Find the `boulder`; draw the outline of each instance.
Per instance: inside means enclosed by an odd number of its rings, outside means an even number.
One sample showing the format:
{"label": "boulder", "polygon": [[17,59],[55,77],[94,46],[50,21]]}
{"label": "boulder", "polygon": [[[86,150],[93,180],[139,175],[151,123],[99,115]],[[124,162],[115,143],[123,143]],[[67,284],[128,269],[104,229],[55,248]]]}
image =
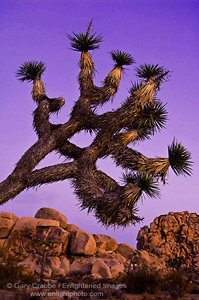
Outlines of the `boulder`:
{"label": "boulder", "polygon": [[39,209],[35,215],[35,218],[45,219],[49,219],[58,221],[60,223],[60,227],[65,228],[66,228],[67,222],[67,220],[65,216],[58,211],[54,209],[45,207],[40,209]]}
{"label": "boulder", "polygon": [[36,227],[52,227],[54,226],[59,227],[60,225],[59,221],[54,220],[38,219],[38,221]]}
{"label": "boulder", "polygon": [[66,274],[65,270],[61,268],[57,268],[59,269],[54,269],[52,272],[51,278],[52,277],[54,279],[58,279],[65,276]]}
{"label": "boulder", "polygon": [[42,267],[41,265],[36,265],[34,269],[34,273],[35,273],[40,276],[42,276],[42,277],[46,279],[50,279],[52,276],[52,268],[51,270],[50,266],[46,265],[43,270],[43,276],[41,275],[41,271]]}
{"label": "boulder", "polygon": [[52,227],[48,228],[43,227],[45,228],[40,228],[38,229],[34,239],[35,244],[35,248],[39,254],[44,255],[45,252],[47,252],[47,256],[58,256],[62,254],[66,254],[68,248],[69,240],[69,233],[63,229],[59,227]]}
{"label": "boulder", "polygon": [[75,258],[71,265],[70,264],[69,273],[71,275],[75,275],[80,274],[78,275],[90,274],[91,272],[92,267],[94,263],[95,259],[89,259],[85,258],[81,257],[83,258]]}
{"label": "boulder", "polygon": [[157,270],[157,271],[166,269],[166,265],[163,259],[157,257],[157,256],[147,252],[147,251],[142,250],[144,251],[136,251],[137,255],[133,257],[133,263],[139,266],[139,267],[144,266],[146,266],[148,270]]}
{"label": "boulder", "polygon": [[[161,234],[159,232],[155,232],[150,238],[150,243],[149,248],[150,252],[151,252],[156,249],[158,249],[156,248],[162,244]],[[168,237],[171,237],[169,234]]]}
{"label": "boulder", "polygon": [[28,217],[23,217],[16,221],[16,222],[5,244],[5,248],[6,248],[8,253],[17,255],[21,257],[25,257],[30,253],[35,252],[34,245],[34,239],[33,239],[36,234],[36,226],[38,221],[39,220],[34,218]]}
{"label": "boulder", "polygon": [[61,261],[60,261],[59,257],[55,256],[47,256],[46,260],[46,264],[47,262],[50,266],[52,270],[55,270],[60,268]]}
{"label": "boulder", "polygon": [[44,257],[40,255],[35,255],[34,270],[34,272],[40,276],[42,275],[42,269],[43,271],[43,277],[48,279],[49,278],[50,280],[52,273],[52,269],[50,265],[50,264],[46,258],[46,261],[44,261]]}
{"label": "boulder", "polygon": [[125,243],[121,243],[120,245],[119,243],[117,250],[116,248],[116,253],[117,253],[121,255],[127,259],[131,259],[133,254],[135,253],[135,249],[129,245]]}
{"label": "boulder", "polygon": [[122,264],[124,264],[126,262],[126,258],[120,254],[118,253],[116,254],[115,255],[115,259],[116,259]]}
{"label": "boulder", "polygon": [[103,261],[109,268],[110,268],[115,265],[119,265],[120,263],[117,259],[103,258],[99,260]]}
{"label": "boulder", "polygon": [[56,226],[58,222],[54,220],[44,220],[35,218],[27,217],[21,217],[15,224],[5,244],[6,249],[8,249],[14,253],[25,257],[30,253],[39,253],[43,255],[46,250],[48,252],[48,256],[53,255],[59,255],[66,252],[69,240],[69,233],[63,229]]}
{"label": "boulder", "polygon": [[25,259],[18,263],[18,265],[30,265],[34,264],[37,259],[38,256],[36,255],[31,255],[30,253],[30,255],[25,258]]}
{"label": "boulder", "polygon": [[67,224],[65,230],[71,232],[69,231],[81,229],[79,227],[73,224]]}
{"label": "boulder", "polygon": [[117,265],[113,265],[111,268],[111,273],[112,277],[115,277],[119,275],[119,273],[125,272],[124,271],[124,264],[119,264]]}
{"label": "boulder", "polygon": [[64,257],[61,259],[60,268],[61,268],[65,270],[65,274],[67,274],[69,272],[70,264],[69,258],[68,260],[66,257]]}
{"label": "boulder", "polygon": [[93,234],[94,240],[95,238],[96,245],[99,249],[112,252],[116,250],[118,246],[116,241],[113,238],[103,234]]}
{"label": "boulder", "polygon": [[11,230],[15,223],[15,221],[7,218],[4,218],[0,217],[0,238],[7,238],[9,235]]}
{"label": "boulder", "polygon": [[18,216],[15,215],[15,214],[7,212],[0,212],[0,218],[4,218],[9,219],[15,221],[17,221],[19,219]]}
{"label": "boulder", "polygon": [[109,279],[107,278],[112,278],[111,272],[109,267],[102,261],[100,260],[96,260],[98,261],[95,261],[91,270],[91,274],[95,274],[99,275],[103,278]]}
{"label": "boulder", "polygon": [[111,253],[104,250],[102,250],[99,248],[97,248],[97,250],[95,254],[96,257],[103,258],[112,258],[110,259],[115,258],[116,255],[115,252],[111,252]]}
{"label": "boulder", "polygon": [[94,255],[96,252],[96,243],[92,235],[92,234],[82,230],[72,230],[70,233],[70,250],[71,254],[76,255]]}

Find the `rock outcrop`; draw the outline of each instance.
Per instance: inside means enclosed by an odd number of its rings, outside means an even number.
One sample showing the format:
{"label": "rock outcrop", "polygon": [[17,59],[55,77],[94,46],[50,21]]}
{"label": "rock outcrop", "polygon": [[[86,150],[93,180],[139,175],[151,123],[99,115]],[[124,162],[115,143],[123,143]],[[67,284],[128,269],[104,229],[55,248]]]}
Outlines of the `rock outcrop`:
{"label": "rock outcrop", "polygon": [[152,253],[157,256],[161,258],[166,262],[180,264],[184,265],[184,267],[193,269],[198,270],[199,264],[199,216],[195,213],[190,213],[187,211],[177,213],[171,212],[169,214],[156,217],[150,225],[150,227],[146,226],[142,227],[138,234],[137,239],[138,240],[137,247],[138,250],[145,250],[149,253]]}
{"label": "rock outcrop", "polygon": [[91,234],[81,229],[73,224],[67,224],[67,219],[62,214],[55,210],[48,208],[43,208],[36,213],[35,218],[25,217],[19,218],[13,214],[9,213],[0,213],[0,248],[2,255],[0,262],[4,262],[4,259],[10,255],[18,259],[17,263],[24,266],[24,274],[37,274],[37,276],[52,279],[78,274],[84,276],[90,276],[93,278],[114,278],[123,272],[145,265],[149,269],[166,270],[172,261],[175,263],[180,263],[186,268],[198,269],[199,265],[199,216],[195,213],[181,212],[183,213],[171,213],[158,217],[151,223],[150,228],[147,226],[142,227],[139,232],[137,238],[137,250],[125,243],[118,244],[113,238],[106,235],[98,234]]}
{"label": "rock outcrop", "polygon": [[18,265],[23,265],[24,269],[24,274],[36,274],[47,279],[55,279],[76,274],[88,276],[95,278],[111,278],[116,276],[128,266],[135,249],[126,244],[118,244],[113,238],[106,235],[95,234],[91,234],[81,229],[73,224],[67,224],[67,218],[57,211],[51,208],[42,208],[36,213],[35,218],[25,217],[19,218],[13,214],[5,213],[0,213],[0,249],[3,254],[0,263],[10,255],[18,259]]}

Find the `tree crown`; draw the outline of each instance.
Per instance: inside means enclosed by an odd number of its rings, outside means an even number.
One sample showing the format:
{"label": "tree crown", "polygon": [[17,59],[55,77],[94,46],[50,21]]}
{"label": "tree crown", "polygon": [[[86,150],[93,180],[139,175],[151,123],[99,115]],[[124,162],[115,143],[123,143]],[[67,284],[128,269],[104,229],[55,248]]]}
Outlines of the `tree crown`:
{"label": "tree crown", "polygon": [[46,66],[44,62],[40,61],[41,62],[35,61],[25,61],[27,62],[23,63],[17,71],[16,74],[16,78],[17,76],[19,80],[23,82],[26,81],[30,82],[41,78],[41,76],[44,72],[46,70]]}
{"label": "tree crown", "polygon": [[[58,112],[65,102],[62,97],[54,98],[48,98],[41,77],[46,68],[44,62],[32,61],[26,61],[19,69],[16,74],[20,81],[33,81],[32,95],[38,106],[33,114],[33,126],[38,136],[38,141],[24,153],[10,176],[0,184],[0,203],[4,203],[18,194],[25,189],[70,178],[82,209],[88,209],[88,212],[92,211],[98,220],[105,226],[125,226],[139,222],[143,219],[137,216],[139,199],[144,195],[151,197],[160,197],[160,192],[158,185],[160,179],[164,184],[170,166],[176,175],[191,175],[191,156],[188,150],[174,139],[172,143],[168,148],[168,158],[159,157],[149,158],[132,148],[136,142],[143,141],[150,138],[158,131],[165,127],[167,116],[166,106],[157,97],[157,92],[170,75],[168,70],[158,65],[143,64],[135,68],[139,80],[132,84],[129,97],[115,110],[100,114],[97,113],[96,107],[112,99],[117,92],[121,80],[124,65],[131,65],[134,61],[131,55],[118,50],[110,52],[115,65],[103,82],[101,86],[96,86],[93,81],[94,62],[88,51],[99,48],[99,44],[102,40],[101,35],[91,34],[92,20],[85,33],[68,35],[73,50],[82,52],[80,57],[79,68],[80,66],[79,81],[80,95],[72,110],[69,120],[62,124],[54,124],[50,122],[50,114]],[[118,183],[111,177],[97,167],[97,160],[108,156],[111,157],[116,165],[124,169],[123,180],[122,184]],[[39,169],[34,169],[42,159],[52,151],[64,156],[67,162]],[[79,147],[70,141],[71,137],[83,130],[96,134],[91,144],[84,148]]]}

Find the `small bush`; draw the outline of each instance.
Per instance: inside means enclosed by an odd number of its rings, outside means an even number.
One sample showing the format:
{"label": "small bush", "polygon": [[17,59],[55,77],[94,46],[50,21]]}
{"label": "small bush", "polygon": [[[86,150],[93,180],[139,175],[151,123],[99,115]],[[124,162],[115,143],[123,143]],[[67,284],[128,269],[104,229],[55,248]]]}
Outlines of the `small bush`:
{"label": "small bush", "polygon": [[171,294],[175,296],[176,295],[183,296],[185,292],[186,292],[190,289],[190,285],[187,279],[185,279],[182,273],[178,271],[174,270],[173,270],[166,275],[162,284],[162,289],[165,290],[169,291]]}
{"label": "small bush", "polygon": [[149,270],[145,267],[141,267],[143,268],[138,268],[137,270],[131,271],[127,273],[125,278],[123,279],[127,286],[127,291],[131,293],[143,293],[148,292],[152,294],[154,294],[158,289],[160,285],[161,281],[161,277],[159,272],[155,270]]}
{"label": "small bush", "polygon": [[19,258],[17,256],[9,255],[3,250],[1,248],[0,255],[0,288],[6,288],[6,284],[9,283],[15,284],[17,281],[25,283],[33,283],[36,279],[35,275],[31,274],[24,274],[24,269],[26,268],[22,265],[18,265],[18,262],[20,262]]}
{"label": "small bush", "polygon": [[17,282],[18,281],[26,283],[30,283],[34,282],[35,278],[32,274],[26,275],[25,276],[23,272],[24,270],[24,266],[19,266],[15,263],[12,260],[11,262],[1,263],[0,266],[0,288],[5,288],[8,282],[13,284]]}
{"label": "small bush", "polygon": [[157,293],[161,291],[166,292],[173,297],[179,296],[183,296],[185,292],[190,292],[195,287],[193,284],[191,285],[184,275],[184,273],[176,270],[167,273],[163,273],[154,269],[150,270],[145,266],[143,266],[136,269],[126,273],[122,278],[120,278],[121,282],[125,283],[127,287],[127,292],[131,293],[142,294],[144,293],[153,294]]}

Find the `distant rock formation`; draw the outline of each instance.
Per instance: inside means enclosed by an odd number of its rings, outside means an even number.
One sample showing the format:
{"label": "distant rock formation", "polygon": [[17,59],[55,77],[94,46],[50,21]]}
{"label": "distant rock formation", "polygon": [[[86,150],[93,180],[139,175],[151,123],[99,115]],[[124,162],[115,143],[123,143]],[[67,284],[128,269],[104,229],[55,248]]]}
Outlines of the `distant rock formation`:
{"label": "distant rock formation", "polygon": [[153,222],[150,224],[150,228],[147,226],[142,227],[139,232],[137,238],[138,241],[137,246],[137,250],[145,250],[149,253],[152,253],[157,256],[163,259],[166,263],[170,262],[177,263],[181,261],[182,265],[187,268],[198,271],[199,265],[199,216],[195,213],[190,213],[187,211],[182,212],[170,212],[169,214],[160,216],[155,218]]}
{"label": "distant rock formation", "polygon": [[24,265],[24,274],[36,274],[45,278],[55,279],[76,274],[90,276],[93,278],[114,278],[124,271],[132,269],[140,265],[145,265],[149,268],[167,270],[169,263],[173,259],[185,258],[184,267],[199,268],[199,216],[195,213],[191,214],[187,212],[177,213],[173,213],[155,218],[148,229],[146,225],[139,231],[137,239],[138,239],[137,250],[125,243],[117,244],[114,238],[101,234],[91,234],[81,229],[73,224],[67,224],[67,220],[65,216],[56,210],[49,208],[42,208],[36,213],[35,218],[27,217],[18,218],[15,214],[4,212],[0,213],[0,250],[3,255],[0,259],[2,263],[8,255],[16,257],[19,265]]}

